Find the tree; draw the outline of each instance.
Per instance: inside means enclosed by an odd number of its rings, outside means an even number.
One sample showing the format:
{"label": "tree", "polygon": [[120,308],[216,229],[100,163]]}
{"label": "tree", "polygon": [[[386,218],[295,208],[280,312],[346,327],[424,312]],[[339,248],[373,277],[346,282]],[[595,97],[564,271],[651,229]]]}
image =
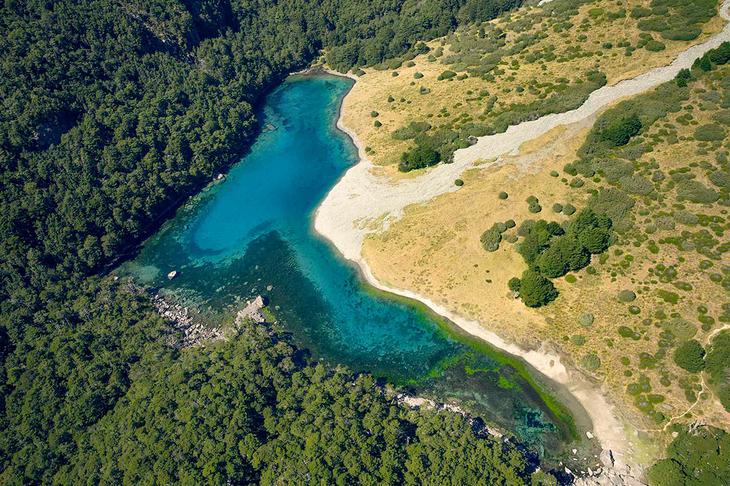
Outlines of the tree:
{"label": "tree", "polygon": [[705,368],[705,351],[701,344],[696,340],[692,339],[683,343],[676,349],[673,357],[676,364],[685,370],[692,373],[697,373],[701,371]]}
{"label": "tree", "polygon": [[418,144],[416,147],[402,154],[399,166],[399,171],[406,172],[413,170],[432,166],[438,163],[440,159],[439,153],[432,149]]}
{"label": "tree", "polygon": [[611,123],[605,128],[602,131],[600,135],[603,140],[608,142],[615,147],[626,145],[632,137],[639,133],[642,128],[642,123],[638,116],[635,113],[619,119]]}
{"label": "tree", "polygon": [[541,275],[533,270],[529,269],[524,271],[520,280],[520,297],[527,307],[540,307],[545,305],[557,298],[558,293],[551,281]]}

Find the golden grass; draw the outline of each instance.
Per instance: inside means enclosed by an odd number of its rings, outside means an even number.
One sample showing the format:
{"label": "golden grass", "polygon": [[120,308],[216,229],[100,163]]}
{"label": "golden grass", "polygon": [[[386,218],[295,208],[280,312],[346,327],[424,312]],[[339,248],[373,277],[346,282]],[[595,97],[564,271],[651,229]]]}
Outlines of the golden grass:
{"label": "golden grass", "polygon": [[[643,374],[651,380],[652,392],[666,397],[655,407],[667,417],[679,421],[701,419],[709,424],[727,428],[730,417],[698,375],[692,375],[678,368],[669,355],[654,369],[638,369],[639,353],[656,354],[662,330],[654,313],[661,308],[669,315],[676,313],[697,325],[697,339],[706,344],[717,323],[708,332],[699,329],[697,305],[707,306],[708,314],[717,318],[728,299],[726,290],[708,279],[708,272],[698,268],[704,257],[697,252],[681,252],[669,244],[659,245],[659,253],[652,253],[647,244],[612,246],[604,263],[592,258],[598,274],[590,275],[585,269],[575,274],[577,281],[572,284],[563,279],[554,280],[561,294],[553,304],[538,310],[526,308],[506,287],[510,278],[520,275],[525,266],[514,245],[503,241],[498,251],[490,254],[480,246],[479,235],[494,223],[514,218],[518,226],[526,219],[564,220],[564,216],[552,214],[551,204],[569,202],[578,208],[585,206],[590,180],[583,189],[572,189],[561,181],[563,165],[576,159],[576,151],[582,143],[589,125],[562,127],[523,146],[519,155],[468,171],[463,178],[465,185],[456,192],[442,195],[429,203],[407,208],[403,219],[391,225],[388,231],[368,238],[362,250],[376,277],[392,286],[411,289],[459,314],[478,321],[503,336],[524,344],[553,341],[578,367],[586,353],[594,353],[601,358],[601,367],[591,375],[601,382],[610,397],[635,426],[661,442],[670,440],[665,424],[656,424],[638,409],[625,387]],[[696,126],[712,121],[710,112],[694,109],[694,123],[684,127],[675,121],[686,110],[655,123],[645,136],[648,140],[668,124],[674,125],[681,144],[660,143],[639,159],[639,163],[657,162],[666,175],[672,169],[691,166],[700,181],[711,187],[700,164],[710,156],[697,151],[702,145],[691,139]],[[660,211],[670,211],[676,202],[672,192],[663,206],[639,198],[635,211],[637,228],[645,228]],[[676,266],[680,280],[694,287],[687,293],[657,279],[649,270],[660,263]],[[694,213],[720,217],[727,230],[727,212],[721,205],[687,205]],[[615,296],[623,289],[632,289],[639,295],[633,304],[642,311],[635,316]],[[645,337],[637,341],[620,337],[617,329],[623,325],[645,331]],[[696,403],[689,403],[680,384],[683,380],[702,390]],[[666,288],[682,296],[675,306],[662,301],[655,291]],[[529,195],[537,196],[544,210],[538,215],[529,214],[525,200]],[[697,231],[702,228],[678,225],[676,231],[662,231],[650,236],[655,240],[679,234],[682,230]],[[579,316],[588,312],[596,316],[592,327],[580,326]],[[695,89],[690,104],[700,107],[702,93]],[[497,196],[500,191],[506,191],[510,198],[501,201]],[[730,239],[727,231],[717,239],[726,244]],[[561,172],[561,179],[549,176],[552,170]],[[659,380],[665,375],[671,382],[667,387]],[[730,67],[715,76],[730,76]],[[720,272],[721,262],[715,262],[714,272]],[[580,334],[585,343],[571,339]],[[691,418],[682,418],[689,409]]]}
{"label": "golden grass", "polygon": [[[628,40],[635,46],[641,32],[637,27],[637,20],[628,17],[611,21],[605,15],[594,18],[587,12],[599,5],[607,10],[617,10],[620,5],[628,11],[637,6],[647,6],[651,0],[631,0],[620,2],[599,0],[580,8],[580,13],[572,19],[573,27],[560,33],[554,31],[550,18],[532,25],[532,32],[547,32],[547,37],[536,42],[521,53],[504,57],[499,67],[504,73],[491,82],[473,76],[463,80],[438,81],[437,77],[444,71],[453,67],[442,63],[450,53],[448,42],[456,38],[451,36],[430,42],[429,46],[433,49],[443,44],[445,55],[430,63],[426,54],[414,59],[415,66],[381,71],[369,67],[343,102],[343,121],[369,149],[369,157],[375,164],[389,166],[389,175],[401,177],[392,167],[398,163],[401,154],[413,145],[413,141],[400,141],[393,139],[392,132],[412,121],[426,121],[437,127],[465,113],[477,121],[485,109],[485,100],[475,95],[484,89],[498,98],[493,110],[506,110],[512,103],[526,104],[537,100],[538,96],[527,91],[517,93],[516,86],[527,87],[533,79],[541,83],[555,83],[562,78],[573,81],[585,78],[585,73],[593,69],[599,69],[606,74],[610,84],[635,76],[652,68],[667,64],[689,45],[699,43],[723,27],[722,21],[718,16],[704,26],[703,33],[697,40],[686,42],[661,40],[667,46],[663,52],[650,52],[645,49],[637,49],[631,57],[624,56],[624,49],[616,48],[607,50],[601,47],[606,42],[616,43],[621,40]],[[510,22],[533,15],[540,8],[527,7],[491,22],[505,30],[508,44],[519,34],[509,29]],[[526,53],[539,51],[549,46],[555,46],[558,59],[541,64],[525,62]],[[577,47],[595,54],[588,57],[579,57],[559,63],[560,56]],[[419,94],[420,87],[431,89],[429,94]],[[423,74],[422,79],[413,79],[416,72]],[[441,109],[447,109],[449,117],[442,116]],[[585,29],[580,27],[584,20],[590,22]],[[587,36],[587,41],[579,42],[580,35]],[[519,61],[519,67],[511,68],[513,61]],[[376,119],[383,124],[379,127],[373,126]],[[377,119],[371,116],[372,111],[378,113]],[[461,30],[452,36],[465,35]],[[390,96],[396,101],[388,102]]]}

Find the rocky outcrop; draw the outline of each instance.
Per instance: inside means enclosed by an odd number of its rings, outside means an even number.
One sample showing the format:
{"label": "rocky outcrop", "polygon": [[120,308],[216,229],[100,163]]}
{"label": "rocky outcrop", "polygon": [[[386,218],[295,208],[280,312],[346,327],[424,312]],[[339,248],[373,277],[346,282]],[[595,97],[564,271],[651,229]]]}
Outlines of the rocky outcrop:
{"label": "rocky outcrop", "polygon": [[[159,294],[155,294],[152,299],[152,303],[159,314],[168,321],[169,326],[166,344],[179,349],[197,346],[203,346],[208,343],[224,339],[228,336],[227,332],[232,329],[210,327],[205,325],[205,321],[202,317],[195,315],[194,311],[182,305],[168,301]],[[247,305],[237,313],[234,323],[236,329],[243,321],[248,320],[258,324],[266,323],[266,318],[262,311],[267,304],[266,299],[260,295],[245,304]]]}
{"label": "rocky outcrop", "polygon": [[252,300],[241,310],[237,314],[235,322],[237,324],[245,320],[250,320],[256,323],[265,323],[266,319],[262,311],[263,308],[268,304],[263,296],[259,295]]}
{"label": "rocky outcrop", "polygon": [[616,458],[611,450],[603,450],[600,455],[600,460],[603,467],[595,471],[589,468],[586,475],[577,479],[574,484],[577,486],[646,486],[647,483],[642,479],[644,475],[642,470],[636,466],[629,465]]}
{"label": "rocky outcrop", "polygon": [[170,327],[167,339],[167,344],[176,348],[184,348],[201,345],[207,342],[219,340],[224,338],[223,329],[206,327],[200,320],[194,318],[193,314],[187,307],[166,301],[160,294],[156,294],[151,300],[158,313],[169,322]]}

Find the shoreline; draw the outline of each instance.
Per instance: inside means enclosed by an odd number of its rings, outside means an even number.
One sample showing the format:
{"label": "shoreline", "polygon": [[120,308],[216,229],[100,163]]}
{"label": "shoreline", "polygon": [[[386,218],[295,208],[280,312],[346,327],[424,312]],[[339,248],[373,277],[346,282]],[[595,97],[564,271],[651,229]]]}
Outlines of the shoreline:
{"label": "shoreline", "polygon": [[[457,190],[452,181],[479,159],[498,159],[502,155],[514,152],[523,143],[535,138],[558,126],[580,121],[618,100],[644,92],[672,79],[680,69],[691,66],[695,59],[730,38],[730,23],[719,33],[703,42],[689,47],[668,65],[656,68],[638,76],[597,90],[578,109],[551,115],[510,127],[505,133],[479,138],[477,144],[456,152],[454,164],[443,164],[422,174],[416,179],[397,185],[373,175],[370,171],[374,166],[365,153],[364,146],[356,134],[344,122],[346,94],[340,106],[336,127],[351,139],[358,152],[359,162],[349,169],[327,195],[315,212],[313,225],[316,232],[326,239],[347,259],[357,264],[366,281],[377,289],[421,302],[437,314],[449,320],[469,334],[505,352],[521,358],[543,375],[563,386],[585,410],[593,424],[593,433],[604,450],[612,452],[618,466],[637,467],[631,457],[634,452],[627,424],[619,415],[604,393],[576,369],[566,364],[559,354],[546,348],[544,343],[538,350],[529,350],[507,341],[478,322],[461,317],[424,296],[406,289],[397,289],[384,284],[375,277],[361,253],[362,244],[369,231],[361,227],[368,216],[374,219],[385,216],[380,230],[387,230],[389,219],[399,219],[405,206],[426,202],[438,195]],[[724,0],[718,13],[725,21],[730,21],[730,0]],[[319,66],[320,72],[352,79],[357,83],[357,77],[350,73],[344,74]],[[360,208],[367,211],[351,211],[353,198],[362,201]]]}
{"label": "shoreline", "polygon": [[[627,464],[624,458],[633,454],[627,434],[623,432],[626,427],[602,393],[576,370],[571,370],[563,364],[561,356],[556,353],[545,350],[543,345],[537,350],[528,350],[514,343],[508,342],[479,323],[462,317],[437,304],[427,297],[409,290],[391,287],[380,282],[373,274],[367,262],[359,253],[355,258],[345,255],[340,247],[324,232],[319,228],[317,223],[320,219],[321,204],[315,212],[314,225],[315,231],[329,242],[343,256],[357,265],[362,276],[368,284],[379,290],[420,302],[436,314],[448,320],[472,337],[479,339],[499,350],[523,360],[540,374],[561,386],[584,410],[592,424],[592,430],[588,431],[596,438],[604,451],[611,451],[614,460],[620,464]],[[344,124],[344,96],[339,109],[336,127],[350,138],[358,153],[359,162],[354,168],[363,164],[369,169],[372,165],[365,152],[364,146],[355,133]],[[301,75],[323,73],[351,79],[357,82],[357,77],[350,73],[345,74],[322,67],[315,70],[307,70],[295,73]],[[631,462],[632,468],[637,466]]]}

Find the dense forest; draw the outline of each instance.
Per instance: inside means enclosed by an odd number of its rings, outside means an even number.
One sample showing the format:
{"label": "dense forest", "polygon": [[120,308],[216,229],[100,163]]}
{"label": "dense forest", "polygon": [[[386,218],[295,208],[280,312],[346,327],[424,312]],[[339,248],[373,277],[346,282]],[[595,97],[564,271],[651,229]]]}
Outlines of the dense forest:
{"label": "dense forest", "polygon": [[274,336],[254,328],[229,342],[204,349],[177,351],[164,346],[166,327],[146,298],[103,274],[160,224],[165,216],[242,154],[257,132],[256,107],[269,88],[325,50],[331,65],[343,70],[407,53],[417,42],[447,33],[460,21],[484,20],[519,4],[519,0],[254,1],[222,0],[71,0],[52,2],[7,0],[0,8],[0,266],[0,479],[3,484],[56,483],[232,483],[261,481],[414,482],[425,476],[456,482],[471,476],[490,483],[521,483],[530,476],[525,456],[510,447],[476,436],[463,418],[407,412],[389,403],[369,378],[310,366],[296,350]]}

